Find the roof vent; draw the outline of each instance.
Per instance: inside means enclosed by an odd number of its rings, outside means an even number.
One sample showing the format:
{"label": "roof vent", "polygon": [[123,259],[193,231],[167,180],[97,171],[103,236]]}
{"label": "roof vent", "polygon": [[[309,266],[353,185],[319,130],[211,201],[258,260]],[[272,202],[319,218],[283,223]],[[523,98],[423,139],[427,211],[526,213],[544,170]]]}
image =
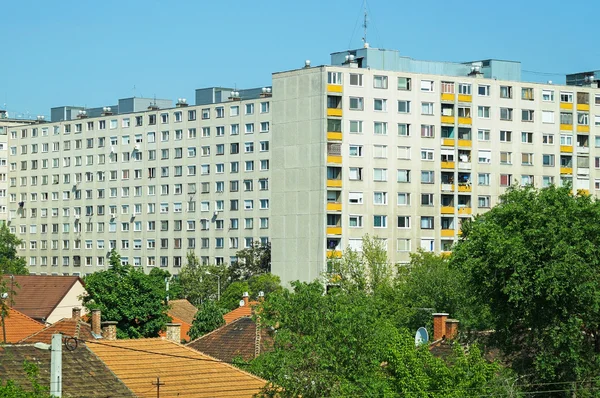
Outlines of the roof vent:
{"label": "roof vent", "polygon": [[305,60],[305,64],[304,68],[310,68],[311,66],[311,61],[309,60]]}
{"label": "roof vent", "polygon": [[103,111],[101,115],[104,116],[109,116],[113,114],[112,111],[111,107],[103,107]]}
{"label": "roof vent", "polygon": [[228,98],[229,100],[234,101],[240,101],[241,99],[241,97],[239,91],[234,91],[236,90],[232,91],[231,91],[230,95]]}
{"label": "roof vent", "polygon": [[180,98],[177,100],[176,107],[186,107],[188,106],[187,101],[185,98]]}
{"label": "roof vent", "polygon": [[78,119],[82,119],[87,118],[87,112],[84,110],[79,110],[77,116]]}
{"label": "roof vent", "polygon": [[272,89],[269,87],[263,87],[261,90],[260,97],[263,98],[268,97],[272,97]]}

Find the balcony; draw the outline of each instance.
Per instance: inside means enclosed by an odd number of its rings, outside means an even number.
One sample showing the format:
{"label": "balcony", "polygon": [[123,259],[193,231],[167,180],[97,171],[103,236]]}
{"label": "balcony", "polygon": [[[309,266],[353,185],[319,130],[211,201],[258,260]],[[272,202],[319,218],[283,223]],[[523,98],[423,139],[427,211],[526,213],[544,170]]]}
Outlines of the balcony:
{"label": "balcony", "polygon": [[441,232],[441,237],[454,237],[455,233],[455,230],[453,229],[442,229]]}
{"label": "balcony", "polygon": [[471,184],[459,184],[458,188],[458,192],[472,192],[472,188]]}
{"label": "balcony", "polygon": [[441,164],[441,168],[444,169],[454,169],[455,167],[455,162],[451,161],[442,161]]}
{"label": "balcony", "polygon": [[462,207],[458,209],[458,214],[461,215],[471,215],[472,213],[472,209],[469,207]]}
{"label": "balcony", "polygon": [[327,163],[337,164],[341,164],[342,162],[342,158],[341,156],[329,155],[327,157]]}
{"label": "balcony", "polygon": [[589,111],[590,109],[590,105],[588,104],[577,104],[576,110],[577,109],[579,111]]}
{"label": "balcony", "polygon": [[330,211],[334,211],[339,212],[337,211],[342,211],[342,203],[328,202],[326,207],[328,212]]}
{"label": "balcony", "polygon": [[459,117],[458,120],[458,124],[461,125],[472,125],[472,118],[468,117]]}
{"label": "balcony", "polygon": [[589,176],[590,172],[589,168],[587,167],[578,167],[577,170],[577,174],[580,175],[585,175]]}
{"label": "balcony", "polygon": [[458,169],[461,170],[471,170],[472,164],[471,166],[471,162],[458,162]]}
{"label": "balcony", "polygon": [[330,141],[342,141],[342,132],[327,132],[327,140]]}
{"label": "balcony", "polygon": [[446,102],[454,102],[455,100],[455,94],[451,93],[442,93],[441,96],[441,101]]}
{"label": "balcony", "polygon": [[328,226],[326,231],[327,233],[327,235],[341,235],[342,233],[342,228],[340,227],[336,227]]}
{"label": "balcony", "polygon": [[571,103],[561,102],[560,105],[560,109],[563,110],[573,110],[573,104]]}
{"label": "balcony", "polygon": [[560,124],[560,130],[563,131],[573,131],[573,126],[570,124]]}
{"label": "balcony", "polygon": [[571,153],[573,152],[573,146],[569,145],[560,145],[560,152]]}
{"label": "balcony", "polygon": [[342,180],[334,179],[328,179],[327,182],[327,187],[337,188],[341,188],[342,186]]}
{"label": "balcony", "polygon": [[560,174],[572,174],[573,172],[573,171],[572,167],[561,167],[560,170]]}
{"label": "balcony", "polygon": [[441,141],[441,145],[444,146],[450,146],[454,147],[455,146],[455,142],[454,138],[442,138]]}
{"label": "balcony", "polygon": [[455,212],[455,208],[452,206],[442,206],[440,212],[442,214],[449,214],[453,215]]}
{"label": "balcony", "polygon": [[577,153],[588,154],[589,154],[590,150],[589,147],[585,146],[578,146],[577,149]]}
{"label": "balcony", "polygon": [[472,140],[463,139],[459,139],[458,142],[458,146],[461,147],[466,147],[471,148],[472,146]]}
{"label": "balcony", "polygon": [[577,125],[577,132],[580,133],[588,133],[590,132],[590,128],[589,125]]}
{"label": "balcony", "polygon": [[327,253],[327,257],[330,258],[341,258],[342,256],[342,251],[338,250],[328,250]]}
{"label": "balcony", "polygon": [[342,93],[343,86],[341,85],[328,84],[327,87],[327,91],[330,92],[338,93]]}
{"label": "balcony", "polygon": [[448,184],[442,183],[441,186],[441,191],[444,192],[454,192],[455,186],[454,188],[454,184]]}
{"label": "balcony", "polygon": [[342,109],[336,108],[328,108],[327,111],[327,116],[343,117],[342,116]]}
{"label": "balcony", "polygon": [[463,102],[468,103],[472,102],[472,95],[459,94],[458,97],[458,102]]}
{"label": "balcony", "polygon": [[444,124],[449,124],[454,125],[455,121],[455,117],[453,116],[441,116],[441,123]]}

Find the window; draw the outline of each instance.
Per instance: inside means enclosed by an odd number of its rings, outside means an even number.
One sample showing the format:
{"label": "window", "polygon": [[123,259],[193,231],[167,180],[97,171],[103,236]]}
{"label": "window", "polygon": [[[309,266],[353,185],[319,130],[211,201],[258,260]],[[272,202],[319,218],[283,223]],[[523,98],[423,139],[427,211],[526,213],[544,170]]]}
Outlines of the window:
{"label": "window", "polygon": [[397,127],[398,131],[398,136],[406,136],[404,137],[410,136],[410,125],[408,124],[402,123],[398,123]]}
{"label": "window", "polygon": [[397,158],[399,159],[403,159],[408,160],[411,158],[410,155],[410,147],[404,146],[398,146],[397,149]]}
{"label": "window", "polygon": [[352,180],[362,180],[362,168],[356,167],[350,167],[349,172],[349,179]]}
{"label": "window", "polygon": [[433,103],[429,102],[422,102],[421,105],[421,113],[424,115],[432,115],[434,114],[433,109]]}
{"label": "window", "polygon": [[510,86],[500,86],[500,98],[512,99],[512,87]]}
{"label": "window", "polygon": [[551,167],[555,165],[555,155],[553,154],[543,154],[542,157],[542,162],[543,166],[547,166]]}
{"label": "window", "polygon": [[399,169],[398,171],[397,169],[397,182],[402,183],[409,183],[410,181],[410,170],[403,169]]}
{"label": "window", "polygon": [[490,141],[490,130],[479,129],[478,132],[477,137],[478,135],[478,141]]}
{"label": "window", "polygon": [[352,228],[362,228],[363,226],[363,216],[359,215],[350,215],[349,218],[349,227]]}
{"label": "window", "polygon": [[385,145],[374,145],[373,148],[373,157],[376,158],[387,158],[387,146]]}
{"label": "window", "polygon": [[398,193],[397,198],[397,205],[400,206],[409,206],[410,204],[410,193]]}
{"label": "window", "polygon": [[522,153],[522,165],[533,165],[533,153]]}
{"label": "window", "polygon": [[471,84],[461,83],[459,83],[458,86],[458,93],[464,95],[471,95],[471,88],[472,88]]}
{"label": "window", "polygon": [[486,164],[490,164],[491,162],[491,151],[489,150],[479,150],[478,153],[478,163]]}
{"label": "window", "polygon": [[374,134],[377,135],[387,135],[387,122],[374,122]]}
{"label": "window", "polygon": [[374,99],[374,111],[387,111],[387,100],[385,99]]}
{"label": "window", "polygon": [[429,80],[421,80],[420,84],[420,88],[422,92],[434,92],[434,82]]}
{"label": "window", "polygon": [[542,111],[542,123],[555,123],[554,111]]}
{"label": "window", "polygon": [[488,85],[478,85],[478,95],[481,96],[490,96],[490,86]]}
{"label": "window", "polygon": [[478,106],[478,117],[481,118],[489,119],[490,117],[490,107],[488,106]]}
{"label": "window", "polygon": [[374,175],[373,180],[377,182],[382,182],[387,181],[387,169],[383,168],[374,168]]}
{"label": "window", "polygon": [[512,175],[510,174],[501,174],[500,177],[500,185],[506,187],[506,186],[510,186],[512,182]]}
{"label": "window", "polygon": [[399,100],[398,103],[398,113],[410,113],[410,101],[403,100]]}
{"label": "window", "polygon": [[455,83],[453,82],[448,82],[442,81],[441,84],[441,92],[443,93],[450,94],[454,94],[455,92]]}
{"label": "window", "polygon": [[374,215],[373,218],[373,224],[375,228],[387,228],[387,216],[385,215]]}
{"label": "window", "polygon": [[377,75],[373,77],[373,87],[377,89],[387,89],[388,87],[388,77],[386,76],[377,76]]}
{"label": "window", "polygon": [[352,204],[362,204],[363,202],[363,193],[361,192],[349,192],[349,203]]}
{"label": "window", "polygon": [[490,196],[478,196],[478,207],[481,208],[490,208],[491,199]]}
{"label": "window", "polygon": [[565,92],[561,91],[560,94],[560,101],[566,103],[573,103],[573,93],[571,92]]}
{"label": "window", "polygon": [[571,113],[565,112],[561,112],[560,115],[560,123],[566,125],[572,125],[573,123],[573,114]]}
{"label": "window", "polygon": [[533,122],[534,118],[534,111],[532,110],[522,110],[522,121],[527,122]]}
{"label": "window", "polygon": [[350,133],[353,134],[362,134],[363,132],[363,123],[362,121],[358,121],[354,120],[356,121],[350,121]]}
{"label": "window", "polygon": [[530,100],[530,101],[534,100],[534,93],[533,88],[523,88],[521,89],[522,93],[521,98],[524,100]]}
{"label": "window", "polygon": [[248,103],[250,104],[246,104],[245,109],[245,114],[248,115],[254,114],[254,104],[252,103]]}
{"label": "window", "polygon": [[500,131],[500,141],[503,142],[511,142],[512,140],[512,132],[510,131]]}
{"label": "window", "polygon": [[361,112],[364,108],[364,101],[362,97],[350,97],[349,104],[350,110],[361,110]]}
{"label": "window", "polygon": [[352,145],[352,143],[349,147],[349,156],[352,157],[362,157],[363,155],[363,146],[361,145]]}
{"label": "window", "polygon": [[421,149],[421,160],[428,161],[433,161],[434,159],[434,150],[432,149]]}
{"label": "window", "polygon": [[563,146],[572,146],[573,144],[573,136],[571,135],[561,134],[560,139],[560,145]]}
{"label": "window", "polygon": [[512,120],[512,116],[513,110],[512,108],[500,108],[500,120],[510,121]]}
{"label": "window", "polygon": [[363,86],[363,75],[361,74],[350,74],[350,86]]}
{"label": "window", "polygon": [[554,90],[542,90],[542,101],[547,102],[553,102],[554,100]]}
{"label": "window", "polygon": [[500,152],[500,164],[512,164],[512,153],[510,152]]}
{"label": "window", "polygon": [[478,176],[478,185],[483,186],[489,186],[490,184],[490,174],[488,173],[479,173]]}
{"label": "window", "polygon": [[433,184],[434,182],[434,171],[421,171],[421,183],[428,184]]}
{"label": "window", "polygon": [[410,91],[411,89],[411,78],[403,77],[398,77],[397,86],[398,90],[406,91]]}
{"label": "window", "polygon": [[420,225],[421,229],[433,229],[434,227],[434,218],[431,216],[421,216],[420,221]]}
{"label": "window", "polygon": [[421,125],[421,137],[426,138],[433,138],[434,136],[434,125]]}
{"label": "window", "polygon": [[589,113],[578,112],[577,115],[578,126],[579,125],[589,125]]}
{"label": "window", "polygon": [[387,198],[387,192],[374,192],[374,196],[373,203],[375,205],[387,205],[388,203]]}
{"label": "window", "polygon": [[533,133],[531,132],[522,132],[521,135],[521,142],[524,143],[533,143]]}
{"label": "window", "polygon": [[542,140],[543,144],[552,145],[554,144],[554,135],[552,134],[543,134],[542,136]]}
{"label": "window", "polygon": [[432,194],[426,193],[428,194],[421,194],[421,205],[424,206],[432,206],[434,205],[433,194]]}
{"label": "window", "polygon": [[405,229],[409,229],[410,227],[410,216],[398,216],[397,219],[397,228]]}

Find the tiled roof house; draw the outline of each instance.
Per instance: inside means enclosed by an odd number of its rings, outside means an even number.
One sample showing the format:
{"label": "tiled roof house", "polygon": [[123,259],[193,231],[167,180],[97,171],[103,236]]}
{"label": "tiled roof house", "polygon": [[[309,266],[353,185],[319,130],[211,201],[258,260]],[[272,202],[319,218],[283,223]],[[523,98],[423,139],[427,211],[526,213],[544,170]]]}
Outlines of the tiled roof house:
{"label": "tiled roof house", "polygon": [[[172,318],[172,322],[175,323],[181,324],[181,338],[189,342],[190,338],[188,333],[192,325],[195,316],[198,311],[199,310],[186,299],[182,299],[180,300],[169,300],[169,306],[168,315]],[[165,337],[167,332],[160,332],[161,337]]]}
{"label": "tiled roof house", "polygon": [[[72,317],[62,319],[50,325],[35,333],[28,336],[20,341],[20,343],[32,343],[40,342],[50,344],[52,339],[52,334],[60,333],[66,336],[73,337],[86,341],[102,338],[100,329],[100,325],[98,325],[97,333],[93,332],[92,324],[86,323],[81,318],[81,310],[78,308],[74,308]],[[95,322],[92,317],[92,323]],[[97,314],[100,314],[98,310]],[[95,321],[99,322],[99,319]]]}
{"label": "tiled roof house", "polygon": [[7,315],[4,319],[4,329],[6,333],[6,341],[4,341],[3,331],[0,327],[0,341],[7,343],[15,343],[32,334],[38,332],[44,328],[44,324],[41,323],[14,309],[10,308]]}
{"label": "tiled roof house", "polygon": [[240,306],[224,315],[223,317],[226,323],[227,324],[232,322],[242,317],[247,317],[252,316],[253,312],[253,307],[260,303],[256,301],[249,301],[249,296],[247,292],[245,292],[241,301],[240,302]]}

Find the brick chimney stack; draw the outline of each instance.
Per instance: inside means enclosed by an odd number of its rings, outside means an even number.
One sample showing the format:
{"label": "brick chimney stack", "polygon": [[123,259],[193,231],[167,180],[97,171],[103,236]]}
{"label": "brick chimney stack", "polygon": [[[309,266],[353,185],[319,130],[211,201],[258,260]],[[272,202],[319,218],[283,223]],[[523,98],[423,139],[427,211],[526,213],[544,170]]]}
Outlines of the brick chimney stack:
{"label": "brick chimney stack", "polygon": [[167,340],[172,341],[177,343],[181,343],[181,324],[179,323],[167,323],[166,328],[167,326],[166,335]]}
{"label": "brick chimney stack", "polygon": [[102,334],[103,338],[109,341],[113,341],[117,339],[117,327],[116,329],[117,322],[115,321],[104,321],[106,322],[102,322]]}
{"label": "brick chimney stack", "polygon": [[72,310],[72,319],[78,321],[80,320],[81,316],[81,308],[77,307],[73,307]]}
{"label": "brick chimney stack", "polygon": [[243,306],[248,306],[249,300],[249,294],[248,292],[244,292],[243,297],[243,304],[244,302]]}
{"label": "brick chimney stack", "polygon": [[448,318],[449,314],[447,313],[433,313],[433,321],[434,325],[433,327],[434,331],[433,336],[433,340],[436,341],[446,337],[446,322]]}
{"label": "brick chimney stack", "polygon": [[91,325],[92,331],[96,336],[100,336],[102,335],[101,324],[101,311],[98,309],[93,309],[91,312]]}
{"label": "brick chimney stack", "polygon": [[447,319],[446,322],[446,338],[447,340],[451,340],[455,338],[458,332],[459,321],[455,319]]}

